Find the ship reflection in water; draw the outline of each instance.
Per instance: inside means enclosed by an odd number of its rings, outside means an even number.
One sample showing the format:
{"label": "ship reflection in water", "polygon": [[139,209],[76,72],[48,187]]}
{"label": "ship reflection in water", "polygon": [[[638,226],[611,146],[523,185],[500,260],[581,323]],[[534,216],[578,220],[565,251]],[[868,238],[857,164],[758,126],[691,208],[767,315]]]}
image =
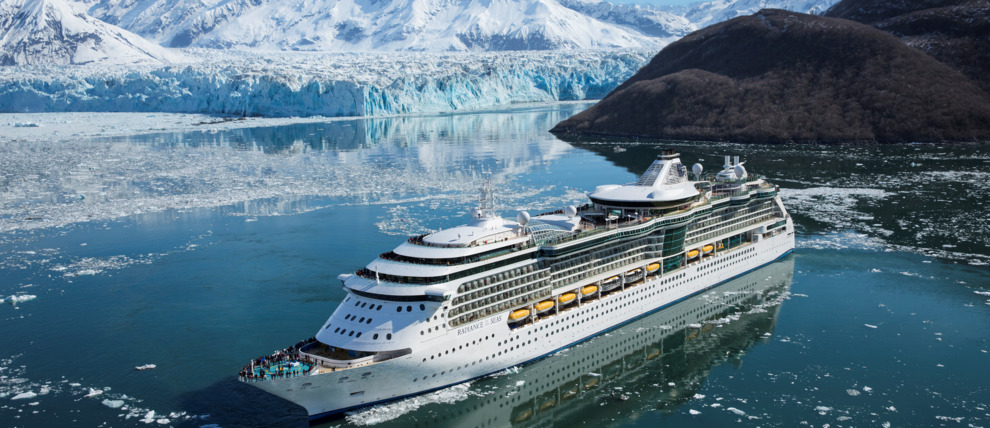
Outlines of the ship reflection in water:
{"label": "ship reflection in water", "polygon": [[725,362],[739,364],[750,347],[771,337],[780,307],[788,293],[794,272],[794,256],[787,257],[741,276],[720,286],[534,363],[471,383],[465,398],[455,403],[410,404],[404,401],[371,408],[348,416],[348,422],[360,424],[375,423],[379,426],[427,427],[438,426],[477,427],[523,426],[547,426],[610,421],[619,415],[625,420],[635,420],[641,413],[672,411],[690,400],[702,386],[712,368]]}

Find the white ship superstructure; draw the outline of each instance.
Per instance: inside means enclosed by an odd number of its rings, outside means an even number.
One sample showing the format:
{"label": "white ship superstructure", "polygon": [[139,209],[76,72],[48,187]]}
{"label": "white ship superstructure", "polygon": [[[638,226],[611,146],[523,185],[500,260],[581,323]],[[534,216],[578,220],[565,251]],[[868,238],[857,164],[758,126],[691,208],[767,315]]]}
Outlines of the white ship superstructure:
{"label": "white ship superstructure", "polygon": [[481,199],[468,224],[412,238],[352,274],[339,275],[348,295],[313,338],[276,355],[254,361],[240,373],[243,381],[303,406],[314,418],[446,387],[537,359],[704,291],[744,273],[777,260],[794,248],[794,226],[773,186],[761,178],[749,176],[740,162],[726,157],[722,171],[703,179],[701,165],[693,165],[694,181],[676,153],[663,152],[634,184],[600,186],[589,195],[591,204],[533,216],[521,211],[513,222],[495,214],[495,196],[490,184],[483,186]]}

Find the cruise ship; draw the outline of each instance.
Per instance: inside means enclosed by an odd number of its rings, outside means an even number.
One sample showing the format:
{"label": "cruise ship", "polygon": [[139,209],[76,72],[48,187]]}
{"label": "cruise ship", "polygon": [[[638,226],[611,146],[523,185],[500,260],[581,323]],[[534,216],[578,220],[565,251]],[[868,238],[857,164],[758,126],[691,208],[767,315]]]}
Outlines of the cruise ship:
{"label": "cruise ship", "polygon": [[599,186],[589,194],[590,203],[537,215],[519,211],[514,222],[496,215],[496,196],[489,180],[482,188],[479,206],[471,211],[468,224],[410,238],[356,272],[339,276],[347,295],[314,336],[284,350],[252,360],[240,372],[241,381],[303,406],[312,419],[443,388],[539,359],[698,294],[783,257],[794,248],[794,225],[778,194],[778,188],[762,178],[750,175],[739,159],[727,156],[720,172],[704,175],[701,164],[692,165],[690,173],[676,152],[663,151],[634,183]]}
{"label": "cruise ship", "polygon": [[[703,387],[713,367],[725,363],[738,364],[754,344],[771,340],[781,306],[789,292],[794,270],[794,257],[787,258],[729,281],[718,287],[641,318],[535,363],[521,367],[502,376],[487,378],[482,385],[471,385],[476,394],[463,394],[455,404],[441,404],[443,412],[427,406],[409,417],[382,421],[380,414],[373,412],[367,415],[379,427],[421,428],[444,426],[460,427],[557,426],[570,424],[610,424],[614,415],[621,414],[625,420],[637,420],[645,413],[676,408],[691,400]],[[367,421],[362,414],[350,422],[360,425]]]}

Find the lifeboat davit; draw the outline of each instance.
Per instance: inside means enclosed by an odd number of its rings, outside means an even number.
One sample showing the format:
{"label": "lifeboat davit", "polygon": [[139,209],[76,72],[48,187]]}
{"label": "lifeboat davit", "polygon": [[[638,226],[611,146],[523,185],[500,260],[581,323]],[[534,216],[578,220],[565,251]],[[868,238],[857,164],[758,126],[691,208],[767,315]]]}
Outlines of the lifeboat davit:
{"label": "lifeboat davit", "polygon": [[568,303],[572,301],[576,298],[576,293],[572,292],[568,292],[563,294],[559,296],[557,300],[562,304],[564,304]]}
{"label": "lifeboat davit", "polygon": [[510,322],[514,321],[518,321],[527,318],[530,314],[530,309],[519,309],[512,312],[509,316],[509,320]]}
{"label": "lifeboat davit", "polygon": [[660,269],[660,264],[658,263],[652,263],[647,266],[646,269],[648,273],[652,274],[656,272]]}
{"label": "lifeboat davit", "polygon": [[717,248],[718,250],[722,250],[724,247],[723,243],[722,242],[718,242],[717,244]]}
{"label": "lifeboat davit", "polygon": [[537,312],[538,313],[542,313],[547,311],[553,308],[555,303],[551,300],[546,300],[536,304],[535,308]]}
{"label": "lifeboat davit", "polygon": [[714,249],[714,245],[710,244],[706,245],[703,248],[704,253],[709,253],[713,251]]}
{"label": "lifeboat davit", "polygon": [[687,256],[690,260],[691,259],[698,257],[699,253],[700,253],[698,249],[692,249],[687,252]]}
{"label": "lifeboat davit", "polygon": [[581,293],[584,297],[585,296],[595,293],[597,291],[598,287],[594,285],[589,285],[581,288]]}

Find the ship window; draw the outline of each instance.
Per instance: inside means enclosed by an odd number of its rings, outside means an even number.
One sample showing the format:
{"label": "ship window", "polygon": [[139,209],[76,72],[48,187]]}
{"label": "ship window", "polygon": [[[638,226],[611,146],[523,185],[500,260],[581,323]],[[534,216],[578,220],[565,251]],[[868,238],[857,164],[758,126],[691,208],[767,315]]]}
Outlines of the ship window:
{"label": "ship window", "polygon": [[406,309],[409,313],[410,312],[412,311],[412,307],[411,306],[407,306]]}
{"label": "ship window", "polygon": [[376,310],[380,310],[382,309],[382,305],[378,305],[376,309]]}
{"label": "ship window", "polygon": [[354,333],[356,332],[352,331],[347,335],[350,337],[354,336]]}
{"label": "ship window", "polygon": [[360,301],[355,301],[355,304],[353,305],[358,306],[360,303]]}
{"label": "ship window", "polygon": [[379,336],[378,334],[374,334],[373,336],[373,340],[377,340]]}
{"label": "ship window", "polygon": [[366,324],[370,324],[372,321],[371,317],[370,319],[369,317],[366,322]]}
{"label": "ship window", "polygon": [[361,308],[363,308],[368,304],[365,302],[361,304]]}
{"label": "ship window", "polygon": [[389,334],[386,335],[386,339],[389,340],[391,340],[392,336],[390,332]]}
{"label": "ship window", "polygon": [[358,338],[360,338],[362,334],[361,332],[358,332],[356,336]]}
{"label": "ship window", "polygon": [[363,318],[362,316],[359,321],[360,322],[364,322],[365,320],[364,316]]}
{"label": "ship window", "polygon": [[402,307],[400,306],[397,307],[397,312],[401,312],[402,311]]}
{"label": "ship window", "polygon": [[340,328],[339,327],[335,329],[334,333],[335,333],[339,332]]}
{"label": "ship window", "polygon": [[423,311],[425,310],[425,304],[420,304],[420,310]]}

